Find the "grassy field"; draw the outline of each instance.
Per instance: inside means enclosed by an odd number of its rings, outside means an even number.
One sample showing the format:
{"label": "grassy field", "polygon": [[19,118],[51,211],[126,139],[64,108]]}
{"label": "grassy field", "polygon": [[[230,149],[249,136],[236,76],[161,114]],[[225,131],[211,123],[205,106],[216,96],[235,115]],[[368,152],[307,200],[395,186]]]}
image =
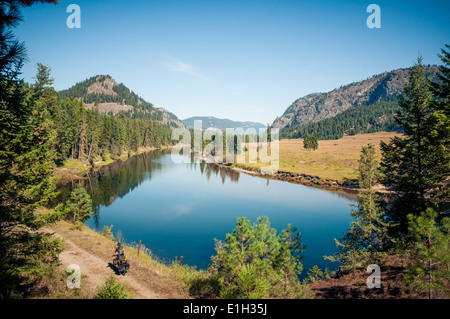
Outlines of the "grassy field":
{"label": "grassy field", "polygon": [[[352,136],[346,136],[337,140],[320,140],[318,150],[313,151],[304,149],[303,144],[303,139],[289,139],[281,140],[279,146],[279,153],[280,159],[279,170],[299,174],[305,174],[315,176],[326,179],[333,179],[338,181],[342,181],[346,178],[352,179],[356,177],[355,171],[358,165],[358,160],[360,156],[361,147],[370,143],[374,144],[377,148],[377,159],[381,160],[381,154],[379,147],[381,141],[387,142],[396,135],[400,135],[399,133],[385,132],[379,132],[368,134],[360,134]],[[251,169],[258,169],[263,165],[259,163],[253,164],[247,163],[241,166]]]}

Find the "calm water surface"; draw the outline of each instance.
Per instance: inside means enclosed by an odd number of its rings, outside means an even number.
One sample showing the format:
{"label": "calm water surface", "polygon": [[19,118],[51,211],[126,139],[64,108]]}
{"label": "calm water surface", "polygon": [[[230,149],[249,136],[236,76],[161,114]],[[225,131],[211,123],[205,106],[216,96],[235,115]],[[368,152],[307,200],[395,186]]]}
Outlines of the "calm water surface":
{"label": "calm water surface", "polygon": [[95,214],[85,223],[92,228],[100,230],[105,226],[113,225],[113,234],[120,232],[127,243],[140,241],[158,257],[167,260],[172,260],[183,255],[183,263],[206,269],[211,262],[210,258],[214,253],[214,238],[222,239],[235,228],[237,218],[242,216],[254,222],[258,216],[268,216],[272,226],[279,232],[290,223],[301,233],[303,243],[306,245],[303,275],[314,265],[324,268],[336,269],[338,265],[324,260],[323,255],[332,255],[335,250],[334,238],[341,238],[351,219],[351,206],[355,201],[344,195],[284,182],[255,177],[205,163],[177,164],[172,161],[170,153],[158,151],[133,157],[125,161],[120,161],[107,166],[92,174],[85,181],[85,187],[92,196]]}

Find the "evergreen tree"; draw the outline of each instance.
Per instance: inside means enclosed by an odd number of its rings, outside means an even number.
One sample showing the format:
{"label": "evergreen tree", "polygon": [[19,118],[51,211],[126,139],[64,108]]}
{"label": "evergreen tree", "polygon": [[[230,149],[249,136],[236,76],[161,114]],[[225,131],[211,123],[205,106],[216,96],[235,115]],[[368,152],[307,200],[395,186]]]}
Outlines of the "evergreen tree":
{"label": "evergreen tree", "polygon": [[[50,117],[49,102],[42,91],[28,88],[18,77],[25,58],[25,47],[13,36],[12,29],[21,20],[20,13],[21,7],[31,5],[38,1],[11,1],[0,2],[0,156],[0,298],[9,298],[18,296],[24,292],[19,287],[24,283],[32,284],[44,277],[52,274],[58,262],[58,255],[61,250],[58,240],[51,240],[50,235],[39,230],[44,226],[56,221],[61,216],[53,210],[36,210],[45,205],[54,195],[56,180],[52,175],[55,157],[54,148],[55,135]],[[39,1],[53,3],[55,1]],[[40,83],[38,78],[36,84]]]}
{"label": "evergreen tree", "polygon": [[439,66],[439,72],[437,75],[437,81],[433,83],[431,89],[436,98],[435,102],[436,104],[436,108],[443,111],[448,117],[450,114],[450,110],[449,106],[450,98],[450,45],[445,45],[445,49],[441,49],[441,54],[438,54],[438,56],[441,60],[443,64]]}
{"label": "evergreen tree", "polygon": [[58,163],[62,162],[61,147],[58,137],[63,129],[62,109],[58,94],[53,87],[54,79],[50,76],[51,68],[40,63],[36,63],[37,71],[35,78],[34,76],[35,82],[31,86],[31,91],[38,104],[45,104],[46,117],[51,121],[55,135],[55,140],[53,143],[56,154],[56,162]]}
{"label": "evergreen tree", "polygon": [[437,198],[442,191],[442,184],[447,177],[442,175],[442,164],[448,168],[448,164],[440,163],[444,160],[448,161],[448,149],[445,149],[444,144],[439,135],[440,128],[436,124],[436,109],[432,101],[432,95],[430,89],[430,82],[425,76],[425,71],[420,55],[410,74],[410,82],[405,87],[405,94],[399,100],[400,111],[395,118],[402,127],[406,136],[405,138],[395,137],[387,144],[381,141],[382,157],[382,170],[384,174],[383,184],[393,187],[395,191],[390,209],[390,217],[399,223],[402,232],[406,233],[406,216],[410,213],[418,215],[429,207],[436,208]]}
{"label": "evergreen tree", "polygon": [[300,261],[303,247],[300,240],[300,236],[295,234],[295,229],[290,227],[277,236],[276,230],[270,227],[270,223],[267,217],[259,217],[256,224],[251,225],[250,221],[242,217],[238,219],[236,227],[231,234],[227,234],[225,242],[216,242],[216,255],[213,259],[213,269],[217,274],[221,288],[221,298],[261,298],[273,296],[294,296],[302,293],[301,287],[298,276],[302,268]]}
{"label": "evergreen tree", "polygon": [[77,109],[78,101],[73,99],[65,99],[67,100],[62,102],[62,117],[63,121],[62,128],[58,135],[58,143],[62,161],[69,157],[72,159],[74,159],[76,152],[76,142],[79,135],[79,122]]}
{"label": "evergreen tree", "polygon": [[450,218],[446,217],[437,223],[437,218],[438,214],[433,209],[429,208],[419,216],[412,214],[408,214],[408,233],[410,238],[406,252],[408,256],[409,261],[406,267],[405,281],[421,294],[426,294],[431,300],[434,291],[444,291],[448,297],[450,293],[448,283],[448,279],[450,275],[449,264],[450,266]]}
{"label": "evergreen tree", "polygon": [[450,84],[450,45],[444,45],[447,50],[442,49],[440,54],[438,54],[443,64],[439,66],[439,71],[436,82],[432,83],[431,90],[434,96],[433,103],[434,110],[430,121],[433,128],[431,134],[432,138],[430,142],[433,144],[434,153],[432,158],[434,167],[434,183],[436,187],[433,191],[433,199],[437,206],[439,212],[447,212],[450,208],[450,181],[447,176],[450,176]]}
{"label": "evergreen tree", "polygon": [[78,184],[76,188],[71,192],[70,197],[67,201],[65,209],[66,218],[68,218],[74,223],[78,221],[83,222],[89,218],[92,214],[92,201],[89,195],[81,184]]}
{"label": "evergreen tree", "polygon": [[314,132],[311,138],[311,148],[314,150],[318,149],[318,137],[316,132]]}
{"label": "evergreen tree", "polygon": [[311,140],[310,136],[311,135],[305,134],[303,141],[303,147],[306,149],[310,149],[311,147]]}
{"label": "evergreen tree", "polygon": [[84,159],[84,157],[86,150],[88,141],[87,140],[88,136],[88,132],[87,119],[86,110],[82,101],[81,100],[77,103],[76,108],[76,110],[78,122],[78,134],[76,138],[76,144],[75,149],[79,150],[78,151],[78,158],[79,160]]}
{"label": "evergreen tree", "polygon": [[95,296],[96,299],[133,299],[133,295],[124,285],[117,281],[115,277],[112,274],[102,285],[98,287],[97,292]]}
{"label": "evergreen tree", "polygon": [[313,134],[305,134],[303,144],[305,149],[311,150],[315,150],[318,149],[318,138],[317,133],[314,132]]}
{"label": "evergreen tree", "polygon": [[[423,191],[424,196],[419,197],[424,204],[420,207],[422,211],[414,211],[407,215],[408,226],[406,250],[408,261],[405,278],[407,283],[420,293],[427,293],[428,298],[432,298],[435,291],[443,291],[449,296],[448,283],[450,259],[450,220],[448,216],[449,202],[449,191],[450,159],[449,154],[450,120],[450,53],[443,49],[439,56],[444,64],[439,67],[438,79],[435,83],[431,83],[431,91],[433,98],[430,104],[430,110],[425,122],[426,128],[424,136],[426,146],[423,157],[425,174],[421,181],[424,185]],[[447,44],[446,49],[450,48]]]}
{"label": "evergreen tree", "polygon": [[266,128],[267,132],[267,141],[269,144],[270,146],[271,140],[271,128],[269,124],[267,122],[267,130]]}
{"label": "evergreen tree", "polygon": [[383,244],[387,242],[387,230],[389,226],[384,220],[383,213],[376,202],[378,201],[374,187],[378,180],[378,163],[375,158],[375,148],[372,143],[362,147],[358,170],[358,180],[360,188],[358,210],[352,210],[352,216],[355,220],[351,222],[351,228],[345,233],[344,237],[340,240],[335,239],[338,250],[334,256],[325,257],[332,261],[337,261],[345,267],[353,268],[362,265],[362,263],[369,264],[376,258],[383,249]]}
{"label": "evergreen tree", "polygon": [[281,231],[279,235],[280,250],[275,263],[275,268],[279,269],[279,273],[282,279],[283,293],[286,294],[290,288],[290,284],[297,281],[299,275],[303,269],[303,265],[301,262],[305,248],[301,240],[301,234],[290,224],[288,224],[288,228]]}

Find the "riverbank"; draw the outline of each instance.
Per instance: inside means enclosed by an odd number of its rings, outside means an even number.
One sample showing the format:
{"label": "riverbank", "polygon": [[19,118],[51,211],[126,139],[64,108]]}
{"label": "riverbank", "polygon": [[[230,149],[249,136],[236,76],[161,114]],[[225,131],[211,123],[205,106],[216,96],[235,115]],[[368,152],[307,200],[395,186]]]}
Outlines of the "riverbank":
{"label": "riverbank", "polygon": [[342,181],[304,174],[300,174],[287,171],[278,171],[272,174],[262,174],[259,170],[240,164],[221,164],[213,163],[213,165],[218,165],[239,172],[263,178],[285,181],[288,182],[322,189],[330,191],[344,191],[348,193],[356,194],[360,191],[356,179],[346,179]]}
{"label": "riverbank", "polygon": [[[175,261],[170,265],[166,265],[154,259],[143,246],[140,250],[140,254],[134,245],[124,244],[125,253],[128,257],[130,268],[125,276],[117,275],[111,263],[116,245],[114,238],[107,233],[99,233],[86,226],[75,229],[71,223],[66,221],[60,221],[54,225],[43,229],[54,237],[63,239],[64,250],[59,256],[61,264],[57,270],[59,274],[52,280],[48,279],[36,290],[41,292],[29,297],[41,299],[94,299],[98,287],[106,281],[112,275],[132,293],[134,299],[217,299],[217,284],[213,276],[207,272],[183,265],[179,261]],[[406,261],[394,254],[385,256],[381,265],[382,279],[380,288],[370,289],[367,285],[367,279],[369,275],[364,268],[340,271],[331,277],[322,278],[310,277],[307,289],[309,297],[315,299],[401,299],[418,298],[403,281],[405,270],[404,265]],[[80,266],[80,281],[81,287],[77,289],[68,288],[66,284],[67,278],[66,269],[73,264]],[[438,294],[435,298],[446,298]]]}
{"label": "riverbank", "polygon": [[[376,160],[381,161],[380,142],[388,143],[390,139],[401,134],[392,132],[379,132],[375,133],[361,134],[351,136],[346,136],[337,140],[323,140],[319,141],[319,147],[316,151],[306,150],[303,146],[303,139],[279,140],[279,167],[277,172],[273,174],[261,174],[262,163],[236,163],[232,164],[222,163],[214,163],[216,165],[258,177],[284,181],[334,192],[338,192],[356,196],[359,190],[356,171],[357,169],[362,147],[370,143],[376,145]],[[381,185],[376,185],[376,191],[381,194],[390,193],[390,190]],[[246,151],[246,158],[248,158],[248,151]]]}
{"label": "riverbank", "polygon": [[95,171],[104,166],[115,162],[119,160],[124,160],[141,154],[158,150],[163,150],[170,149],[174,146],[170,145],[165,145],[158,147],[142,147],[136,152],[125,152],[118,156],[113,159],[109,156],[103,159],[103,158],[99,156],[94,158],[93,165],[87,160],[67,159],[62,167],[57,167],[54,171],[54,175],[59,177],[59,183],[63,183],[75,180],[82,179],[84,174],[92,170]]}
{"label": "riverbank", "polygon": [[[34,298],[68,299],[90,299],[94,298],[98,287],[102,284],[112,275],[133,294],[134,299],[185,299],[190,298],[188,287],[182,280],[178,279],[179,270],[175,267],[169,267],[154,260],[141,250],[139,254],[135,247],[125,245],[125,251],[130,265],[130,269],[125,276],[119,276],[115,274],[114,266],[112,266],[113,255],[116,247],[116,243],[113,237],[107,234],[100,234],[86,226],[75,229],[71,223],[66,221],[60,221],[51,227],[46,227],[44,231],[51,233],[53,237],[63,239],[64,250],[59,256],[61,264],[58,268],[58,272],[63,279],[45,282],[47,289],[41,289],[47,294],[34,296]],[[81,277],[80,281],[81,287],[77,289],[71,289],[66,286],[65,273],[68,265],[79,265]]]}
{"label": "riverbank", "polygon": [[[59,230],[55,231],[65,238],[68,238],[68,246],[69,254],[63,255],[66,259],[65,263],[77,263],[77,259],[82,262],[92,260],[95,262],[86,262],[83,267],[96,267],[88,271],[91,273],[100,272],[103,274],[101,278],[106,274],[105,270],[110,272],[109,264],[110,256],[105,255],[105,258],[100,258],[103,251],[108,251],[115,248],[111,246],[111,241],[109,237],[96,234],[93,236],[85,236],[84,233],[89,231],[83,229],[80,234],[77,229],[72,229],[70,234],[62,232]],[[183,278],[181,285],[185,293],[194,298],[216,298],[218,294],[213,294],[214,285],[210,284],[213,280],[207,276],[203,276],[201,272],[190,271],[182,267],[176,267],[177,263],[173,264],[169,267],[163,264],[153,263],[158,259],[151,258],[152,262],[151,266],[160,273],[167,272],[170,278]],[[137,298],[146,298],[141,288],[134,288]],[[117,166],[129,167],[127,164],[137,161],[128,161],[125,163],[117,163]],[[136,252],[135,248],[131,246],[127,246],[126,251]],[[149,294],[154,293],[153,287],[148,283]],[[95,287],[101,280],[93,281],[90,287]],[[200,278],[203,280],[196,280],[195,284],[188,284],[194,282],[193,278]],[[71,229],[70,225],[65,227],[64,231],[67,231]],[[142,248],[140,258],[144,258],[143,253],[144,249]],[[94,257],[89,257],[85,252],[91,253]],[[108,242],[104,245],[101,243],[104,239]],[[194,287],[197,289],[187,289],[187,287]],[[242,169],[238,167],[232,168],[236,170]],[[76,248],[72,243],[81,248],[81,249]],[[144,271],[142,276],[147,276]],[[129,205],[125,207],[133,207]],[[221,174],[224,173],[221,169]],[[200,289],[198,287],[202,285]],[[99,257],[100,259],[94,258]]]}
{"label": "riverbank", "polygon": [[[362,134],[351,136],[345,136],[338,140],[325,140],[319,141],[319,148],[314,151],[303,149],[303,139],[281,140],[279,146],[279,170],[273,174],[261,174],[262,163],[229,164],[225,163],[210,163],[216,165],[239,172],[268,179],[278,180],[345,194],[353,198],[357,196],[359,189],[356,178],[356,171],[362,146],[372,143],[377,146],[377,160],[381,160],[381,153],[379,147],[380,141],[387,142],[399,133],[385,132]],[[147,152],[164,149],[171,149],[173,145],[168,146],[140,148],[138,152],[124,152],[121,156],[114,159],[97,157],[94,161],[94,167],[86,160],[67,160],[64,166],[56,169],[55,174],[59,176],[61,182],[81,179],[83,175],[92,169],[96,170],[101,167],[112,163],[118,160],[123,160]],[[391,192],[381,185],[377,185],[376,189],[381,195]]]}

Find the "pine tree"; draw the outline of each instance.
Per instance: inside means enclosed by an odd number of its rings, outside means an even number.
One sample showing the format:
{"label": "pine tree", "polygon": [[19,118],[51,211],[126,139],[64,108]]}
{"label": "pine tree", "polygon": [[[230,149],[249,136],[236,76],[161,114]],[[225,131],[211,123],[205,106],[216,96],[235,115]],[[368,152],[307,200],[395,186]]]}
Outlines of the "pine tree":
{"label": "pine tree", "polygon": [[[407,215],[408,227],[406,252],[410,260],[407,265],[405,278],[407,283],[421,293],[427,292],[428,298],[433,298],[433,291],[443,291],[449,296],[448,279],[450,275],[450,220],[448,216],[449,202],[449,188],[450,162],[449,151],[450,129],[450,53],[443,49],[439,55],[444,65],[439,66],[438,81],[431,84],[431,91],[434,96],[430,104],[431,111],[426,123],[428,129],[426,137],[427,153],[425,168],[430,175],[425,192],[425,209],[419,213],[415,212]],[[447,50],[450,46],[446,45]]]}
{"label": "pine tree", "polygon": [[314,132],[313,134],[305,134],[303,144],[305,149],[311,150],[315,150],[318,149],[318,138],[317,133]]}
{"label": "pine tree", "polygon": [[271,136],[271,128],[268,122],[267,124],[267,130],[266,128],[267,136],[267,141],[269,144],[270,145],[272,137]]}
{"label": "pine tree", "polygon": [[139,149],[140,145],[140,141],[141,139],[139,131],[136,129],[134,129],[131,134],[130,149],[135,152],[137,152]]}
{"label": "pine tree", "polygon": [[318,137],[316,132],[314,132],[311,138],[311,148],[314,150],[318,149]]}
{"label": "pine tree", "polygon": [[311,148],[311,140],[310,135],[306,134],[305,135],[303,141],[303,147],[308,150],[309,149]]}
{"label": "pine tree", "polygon": [[448,283],[448,279],[450,275],[449,264],[450,266],[450,217],[445,217],[438,224],[437,219],[438,214],[433,209],[429,208],[419,216],[412,214],[408,214],[408,233],[410,240],[406,251],[409,261],[406,267],[405,281],[421,294],[427,293],[428,298],[431,299],[434,291],[444,291],[449,297],[450,293]]}
{"label": "pine tree", "polygon": [[[61,250],[58,240],[51,239],[50,235],[40,231],[42,227],[58,220],[59,214],[52,210],[36,210],[45,205],[54,195],[56,180],[52,175],[55,157],[54,148],[54,133],[47,102],[43,92],[29,88],[18,78],[25,58],[25,48],[14,36],[11,29],[20,21],[20,10],[22,6],[31,5],[37,1],[1,1],[0,6],[0,152],[0,298],[16,297],[23,293],[19,286],[25,282],[29,284],[34,283],[53,272],[58,262],[58,255]],[[40,1],[53,3],[55,1]]]}
{"label": "pine tree", "polygon": [[70,197],[67,201],[65,209],[66,217],[70,219],[74,223],[78,222],[83,222],[89,218],[92,214],[92,201],[89,195],[81,184],[78,184],[76,188],[71,192]]}
{"label": "pine tree", "polygon": [[433,83],[432,84],[431,89],[436,98],[435,102],[436,104],[436,109],[443,110],[446,115],[450,117],[450,110],[449,106],[450,98],[450,45],[445,45],[446,50],[441,48],[441,54],[438,54],[438,56],[441,60],[443,64],[439,66],[439,72],[437,76],[438,81]]}
{"label": "pine tree", "polygon": [[383,212],[377,204],[378,199],[375,192],[374,187],[377,183],[379,174],[378,169],[378,163],[375,158],[375,148],[372,143],[362,147],[358,170],[358,180],[360,188],[358,210],[352,210],[352,216],[355,220],[351,222],[351,228],[345,233],[344,237],[340,240],[335,239],[338,250],[335,255],[326,257],[326,259],[339,262],[342,266],[352,268],[360,266],[364,263],[369,264],[377,258],[383,250],[383,246],[387,241],[387,230],[390,225],[384,221],[384,217]]}
{"label": "pine tree", "polygon": [[288,224],[288,228],[281,231],[278,237],[279,237],[280,249],[275,262],[275,268],[279,269],[279,273],[282,279],[283,290],[283,294],[287,295],[289,289],[291,288],[289,283],[295,282],[299,275],[303,269],[303,265],[300,261],[304,258],[303,253],[306,247],[303,244],[301,240],[301,234],[290,224]]}
{"label": "pine tree", "polygon": [[255,297],[262,298],[272,296],[293,296],[300,293],[298,276],[302,270],[301,257],[304,247],[301,243],[300,235],[291,227],[283,231],[277,237],[276,230],[270,227],[270,223],[267,217],[258,217],[257,222],[251,225],[250,221],[244,218],[239,218],[235,228],[231,233],[226,235],[225,242],[216,241],[216,251],[217,255],[213,257],[213,269],[217,274],[221,288],[220,297],[225,298],[248,298]]}
{"label": "pine tree", "polygon": [[88,133],[87,114],[83,101],[80,100],[77,104],[76,110],[77,114],[78,124],[78,134],[76,142],[76,149],[78,149],[78,160],[84,159],[84,156],[86,152],[88,141]]}
{"label": "pine tree", "polygon": [[387,144],[381,141],[382,157],[381,167],[384,174],[383,183],[392,187],[395,191],[390,209],[390,217],[400,225],[400,230],[405,234],[407,222],[405,217],[410,213],[418,215],[429,207],[436,208],[436,197],[443,181],[448,176],[443,176],[439,161],[446,156],[448,161],[448,150],[443,149],[444,144],[439,139],[438,128],[435,120],[436,110],[432,101],[432,94],[430,90],[430,81],[425,76],[425,71],[420,55],[417,62],[411,70],[409,83],[405,87],[405,93],[399,100],[400,110],[395,118],[398,123],[403,128],[406,138],[396,137]]}
{"label": "pine tree", "polygon": [[443,64],[439,68],[440,72],[437,75],[437,81],[431,84],[431,90],[434,96],[433,103],[434,110],[430,121],[433,128],[431,134],[432,138],[430,142],[433,144],[434,153],[432,158],[434,167],[434,174],[433,176],[435,187],[432,191],[433,199],[437,206],[440,212],[447,212],[450,208],[450,181],[447,176],[450,176],[450,84],[450,45],[445,45],[446,50],[442,49],[440,54],[438,54]]}

